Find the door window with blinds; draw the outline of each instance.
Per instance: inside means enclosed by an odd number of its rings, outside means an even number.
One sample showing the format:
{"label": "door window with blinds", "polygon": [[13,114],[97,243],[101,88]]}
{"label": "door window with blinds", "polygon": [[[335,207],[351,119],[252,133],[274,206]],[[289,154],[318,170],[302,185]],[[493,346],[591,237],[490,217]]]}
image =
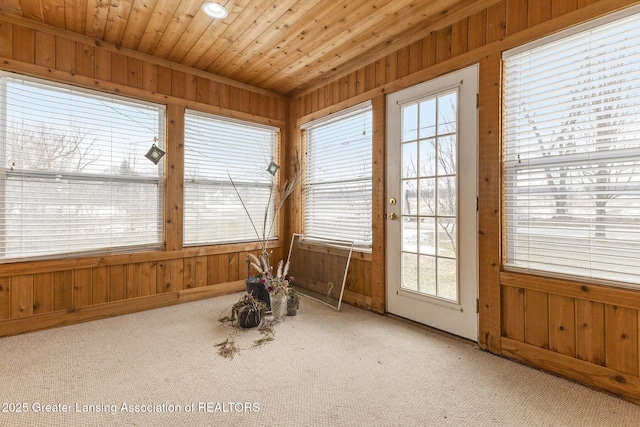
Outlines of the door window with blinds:
{"label": "door window with blinds", "polygon": [[599,282],[613,281],[630,287],[640,287],[640,9],[636,8],[504,54],[503,137],[504,189],[504,263],[506,268],[573,276]]}
{"label": "door window with blinds", "polygon": [[279,134],[278,128],[220,117],[188,110],[185,115],[185,175],[184,198],[184,244],[189,246],[244,241],[255,241],[259,237],[274,238],[277,231],[271,227],[274,210],[274,202],[271,191],[275,179],[266,169],[275,156]]}
{"label": "door window with blinds", "polygon": [[6,73],[0,73],[0,222],[0,262],[93,252],[102,253],[119,252],[136,248],[160,248],[163,241],[162,216],[163,160],[156,164],[144,156],[155,143],[158,148],[163,148],[164,110],[162,106],[145,103]]}
{"label": "door window with blinds", "polygon": [[347,110],[303,126],[303,136],[305,148],[305,171],[303,195],[304,199],[304,232],[308,235],[333,239],[354,241],[356,246],[367,249],[372,246],[372,105],[368,102]]}

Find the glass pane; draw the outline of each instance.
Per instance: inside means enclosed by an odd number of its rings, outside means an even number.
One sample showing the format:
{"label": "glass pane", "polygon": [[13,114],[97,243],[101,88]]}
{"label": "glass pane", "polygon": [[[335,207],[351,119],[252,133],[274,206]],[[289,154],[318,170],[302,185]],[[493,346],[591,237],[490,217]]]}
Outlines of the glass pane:
{"label": "glass pane", "polygon": [[403,107],[402,112],[403,119],[402,130],[402,142],[412,141],[417,139],[417,125],[418,121],[417,114],[418,110],[417,103],[409,106]]}
{"label": "glass pane", "polygon": [[414,178],[418,176],[418,165],[417,142],[410,142],[402,145],[402,178]]}
{"label": "glass pane", "polygon": [[436,253],[435,222],[435,218],[426,218],[422,217],[419,224],[420,242],[419,252],[422,254],[435,255]]}
{"label": "glass pane", "polygon": [[402,194],[403,192],[402,209],[403,215],[417,215],[418,201],[417,180],[406,180],[402,182]]}
{"label": "glass pane", "polygon": [[420,256],[419,261],[419,291],[432,295],[436,295],[436,258],[428,256]]}
{"label": "glass pane", "polygon": [[419,182],[420,187],[419,210],[419,215],[435,215],[436,205],[436,194],[435,190],[436,180],[433,178],[426,179],[420,179]]}
{"label": "glass pane", "polygon": [[430,137],[435,136],[436,126],[436,99],[431,99],[420,103],[420,138]]}
{"label": "glass pane", "polygon": [[438,218],[437,243],[438,255],[452,258],[456,258],[456,242],[457,240],[456,219],[452,218]]}
{"label": "glass pane", "polygon": [[456,132],[457,112],[457,93],[453,93],[442,96],[438,98],[438,134],[441,135]]}
{"label": "glass pane", "polygon": [[435,146],[436,142],[435,138],[431,138],[431,139],[420,141],[420,177],[428,177],[435,176],[436,172],[436,159]]}
{"label": "glass pane", "polygon": [[456,216],[457,195],[456,186],[456,181],[455,177],[445,177],[443,178],[437,178],[438,186],[438,210],[437,214],[440,216]]}
{"label": "glass pane", "polygon": [[457,261],[444,258],[437,258],[437,265],[438,289],[438,296],[451,300],[457,301]]}
{"label": "glass pane", "polygon": [[418,290],[417,281],[417,274],[418,268],[417,263],[418,259],[417,255],[413,254],[409,254],[405,253],[402,259],[402,287],[407,289],[414,290]]}
{"label": "glass pane", "polygon": [[417,228],[417,224],[416,217],[404,217],[402,221],[402,251],[417,252],[418,247]]}
{"label": "glass pane", "polygon": [[457,158],[456,135],[451,135],[438,138],[438,175],[455,175],[457,171],[456,158]]}

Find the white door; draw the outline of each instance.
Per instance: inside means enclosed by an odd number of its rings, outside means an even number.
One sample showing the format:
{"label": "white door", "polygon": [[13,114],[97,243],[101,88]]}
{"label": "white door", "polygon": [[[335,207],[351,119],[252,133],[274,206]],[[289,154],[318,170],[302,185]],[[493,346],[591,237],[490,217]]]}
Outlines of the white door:
{"label": "white door", "polygon": [[387,151],[386,155],[387,235],[387,308],[388,312],[476,341],[478,328],[477,305],[478,286],[477,273],[477,113],[478,69],[477,65],[387,96]]}

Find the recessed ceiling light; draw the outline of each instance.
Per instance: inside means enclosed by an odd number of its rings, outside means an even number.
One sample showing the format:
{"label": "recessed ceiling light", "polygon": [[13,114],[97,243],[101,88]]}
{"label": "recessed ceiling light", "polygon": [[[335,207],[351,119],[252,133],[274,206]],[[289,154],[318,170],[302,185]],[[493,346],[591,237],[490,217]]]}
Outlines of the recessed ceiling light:
{"label": "recessed ceiling light", "polygon": [[202,5],[202,10],[205,14],[214,19],[222,19],[227,17],[228,13],[227,9],[223,6],[217,3],[213,2],[207,2]]}

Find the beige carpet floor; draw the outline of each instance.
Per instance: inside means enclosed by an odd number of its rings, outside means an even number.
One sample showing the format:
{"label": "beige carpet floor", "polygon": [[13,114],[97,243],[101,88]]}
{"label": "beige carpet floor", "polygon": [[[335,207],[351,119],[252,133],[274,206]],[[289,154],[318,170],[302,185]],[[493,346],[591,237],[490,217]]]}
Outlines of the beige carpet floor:
{"label": "beige carpet floor", "polygon": [[216,344],[232,336],[233,329],[216,322],[219,315],[239,298],[238,294],[55,329],[0,339],[1,382],[0,397],[0,426],[388,426],[640,426],[640,407],[616,398],[478,350],[474,345],[407,323],[344,305],[341,313],[303,297],[297,317],[289,317],[275,327],[275,340],[255,348],[251,345],[262,336],[255,330],[237,333],[236,340],[241,349],[232,360],[218,356]]}

